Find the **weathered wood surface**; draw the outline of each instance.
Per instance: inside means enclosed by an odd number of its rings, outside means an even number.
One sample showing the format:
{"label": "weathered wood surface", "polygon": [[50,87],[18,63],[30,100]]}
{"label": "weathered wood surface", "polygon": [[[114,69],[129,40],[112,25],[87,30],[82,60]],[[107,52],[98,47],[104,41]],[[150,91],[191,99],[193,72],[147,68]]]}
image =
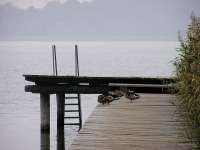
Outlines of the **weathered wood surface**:
{"label": "weathered wood surface", "polygon": [[132,149],[139,150],[192,150],[192,145],[189,141],[185,135],[185,121],[181,118],[179,113],[176,107],[171,103],[175,97],[171,95],[155,94],[142,94],[140,99],[136,100],[131,103],[128,99],[122,98],[113,102],[109,105],[99,105],[88,119],[83,127],[78,134],[70,148],[70,150],[134,150]]}

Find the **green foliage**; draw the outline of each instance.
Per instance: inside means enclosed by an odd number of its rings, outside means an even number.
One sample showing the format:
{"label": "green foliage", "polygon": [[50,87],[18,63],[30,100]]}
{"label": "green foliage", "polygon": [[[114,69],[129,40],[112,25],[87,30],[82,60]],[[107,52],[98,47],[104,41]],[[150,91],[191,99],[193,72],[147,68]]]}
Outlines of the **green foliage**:
{"label": "green foliage", "polygon": [[187,36],[184,40],[180,38],[180,48],[178,49],[179,53],[179,56],[175,62],[177,80],[176,89],[178,92],[178,96],[181,102],[182,106],[184,106],[189,115],[190,119],[192,120],[195,125],[199,126],[200,124],[200,18],[193,15],[192,15],[191,19],[191,23],[188,28]]}

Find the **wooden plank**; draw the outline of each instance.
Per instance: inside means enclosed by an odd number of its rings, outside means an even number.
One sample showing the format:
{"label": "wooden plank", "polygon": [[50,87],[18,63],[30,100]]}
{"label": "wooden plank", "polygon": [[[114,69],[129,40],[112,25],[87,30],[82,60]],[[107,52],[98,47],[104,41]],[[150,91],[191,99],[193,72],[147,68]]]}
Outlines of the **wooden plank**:
{"label": "wooden plank", "polygon": [[119,150],[123,149],[130,150],[134,149],[141,150],[153,150],[157,149],[168,150],[174,149],[179,150],[187,150],[192,149],[193,145],[187,137],[185,133],[185,129],[187,124],[184,119],[180,117],[180,113],[177,111],[177,107],[172,103],[176,97],[171,95],[155,94],[142,94],[140,99],[135,100],[132,103],[127,99],[123,97],[119,100],[117,100],[108,105],[98,105],[95,110],[86,122],[75,139],[70,147],[70,150],[112,150],[112,149]]}
{"label": "wooden plank", "polygon": [[61,93],[77,94],[77,93],[84,94],[97,94],[104,93],[112,89],[107,86],[108,87],[95,87],[85,86],[81,86],[63,85],[44,86],[36,85],[27,85],[25,86],[25,90],[26,92],[39,93],[44,92],[53,94],[56,93],[63,92]]}
{"label": "wooden plank", "polygon": [[[84,85],[76,85],[78,86],[72,85],[66,85],[62,84],[64,85],[27,85],[25,86],[25,90],[26,92],[39,93],[43,92],[52,94],[61,92],[63,93],[78,94],[76,93],[85,94],[100,94],[105,93],[109,91],[111,91],[115,89],[118,89],[123,86],[122,85],[121,83],[118,87],[117,84],[116,84],[112,86],[103,86],[99,85],[94,86]],[[129,85],[127,84],[123,87],[129,87],[134,88],[134,90],[138,93],[170,93],[169,88],[171,86],[165,85],[136,85],[134,86],[133,84]]]}
{"label": "wooden plank", "polygon": [[162,84],[165,82],[169,83],[170,82],[174,82],[174,79],[172,78],[162,78],[164,77],[158,78],[160,77],[156,78],[132,77],[98,77],[80,76],[61,76],[43,75],[23,75],[27,81],[34,82],[37,84],[56,84],[71,83],[75,84],[80,83],[101,84],[116,83],[142,84]]}

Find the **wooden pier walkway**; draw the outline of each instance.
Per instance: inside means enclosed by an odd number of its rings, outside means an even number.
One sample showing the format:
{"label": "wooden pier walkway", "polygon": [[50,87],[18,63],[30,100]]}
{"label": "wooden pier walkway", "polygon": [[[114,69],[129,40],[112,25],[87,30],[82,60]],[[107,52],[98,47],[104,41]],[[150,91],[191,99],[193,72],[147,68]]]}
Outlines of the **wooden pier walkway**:
{"label": "wooden pier walkway", "polygon": [[[171,88],[173,88],[173,84],[174,80],[173,78],[152,78],[130,77],[99,77],[77,76],[58,76],[52,75],[54,76],[46,75],[24,75],[26,81],[32,82],[32,85],[25,85],[25,91],[40,94],[41,121],[41,131],[50,131],[50,94],[56,94],[57,100],[57,128],[61,127],[64,125],[77,125],[77,123],[72,123],[74,124],[69,123],[65,124],[63,119],[72,119],[79,118],[79,129],[82,125],[81,112],[81,107],[80,94],[100,94],[107,93],[110,91],[118,90],[126,88],[133,89],[134,87],[134,91],[138,93],[169,93]],[[65,97],[65,94],[78,94],[79,96],[75,98],[78,99],[78,103],[65,103],[65,99],[71,98],[69,97]],[[79,109],[77,110],[65,110],[65,105],[78,105]],[[65,117],[65,112],[73,112],[78,111],[80,116],[76,116],[70,117],[72,116]]]}
{"label": "wooden pier walkway", "polygon": [[123,97],[119,100],[117,100],[108,105],[98,105],[83,127],[78,134],[70,148],[70,150],[136,150],[191,150],[193,146],[185,136],[185,125],[184,127],[185,121],[181,118],[176,106],[172,103],[175,97],[176,96],[165,94],[142,94],[140,99],[135,100],[132,103],[127,99]]}

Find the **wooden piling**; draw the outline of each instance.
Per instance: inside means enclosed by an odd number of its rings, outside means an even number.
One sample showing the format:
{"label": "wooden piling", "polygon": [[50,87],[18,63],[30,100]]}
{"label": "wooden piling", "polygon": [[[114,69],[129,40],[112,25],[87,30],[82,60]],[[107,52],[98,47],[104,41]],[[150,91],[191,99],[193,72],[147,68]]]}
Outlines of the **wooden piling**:
{"label": "wooden piling", "polygon": [[65,141],[64,130],[64,126],[60,127],[57,129],[57,150],[65,150]]}
{"label": "wooden piling", "polygon": [[64,109],[65,105],[64,106],[65,102],[65,94],[63,93],[58,93],[56,94],[57,98],[57,127],[60,128],[58,127],[63,127],[64,125],[64,111],[65,107]]}
{"label": "wooden piling", "polygon": [[50,132],[50,95],[47,93],[40,93],[40,101],[41,117],[41,131],[45,131]]}
{"label": "wooden piling", "polygon": [[41,143],[41,147],[40,150],[50,150],[50,132],[41,132],[41,138],[40,136],[41,140],[40,138]]}

